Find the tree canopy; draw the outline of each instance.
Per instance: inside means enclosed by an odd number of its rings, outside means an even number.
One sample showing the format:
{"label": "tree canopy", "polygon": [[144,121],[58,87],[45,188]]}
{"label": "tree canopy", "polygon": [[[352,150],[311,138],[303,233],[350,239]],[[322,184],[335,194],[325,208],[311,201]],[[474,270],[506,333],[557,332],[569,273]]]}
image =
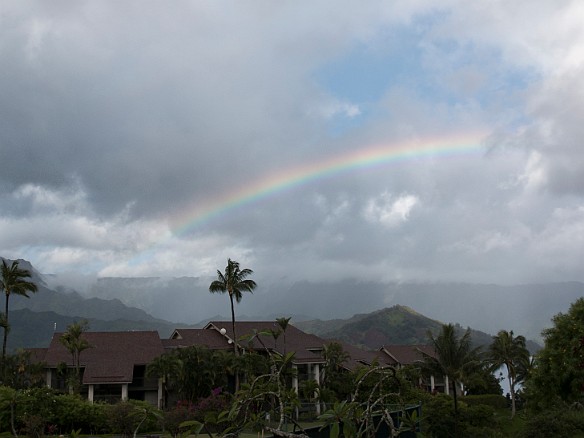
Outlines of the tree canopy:
{"label": "tree canopy", "polygon": [[526,383],[526,388],[529,399],[530,406],[537,410],[548,408],[554,405],[580,403],[584,402],[584,298],[580,298],[572,304],[568,312],[557,314],[553,319],[553,327],[543,331],[544,347],[535,357],[535,364],[531,377]]}

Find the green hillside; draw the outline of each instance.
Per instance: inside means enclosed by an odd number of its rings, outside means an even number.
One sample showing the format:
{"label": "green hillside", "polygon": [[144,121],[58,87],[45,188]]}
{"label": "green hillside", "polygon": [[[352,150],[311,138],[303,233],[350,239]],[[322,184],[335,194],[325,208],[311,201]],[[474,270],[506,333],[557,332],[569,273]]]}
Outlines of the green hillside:
{"label": "green hillside", "polygon": [[[429,318],[416,312],[409,307],[398,305],[367,314],[361,314],[345,320],[319,321],[311,321],[299,322],[294,325],[306,331],[328,339],[336,339],[357,346],[369,349],[377,349],[383,345],[398,344],[396,345],[423,344],[428,344],[428,332],[437,333],[443,323]],[[490,344],[492,340],[492,335],[476,330],[471,330],[473,345],[482,346]],[[456,324],[461,335],[467,329]],[[537,349],[537,344],[531,343],[530,349]]]}

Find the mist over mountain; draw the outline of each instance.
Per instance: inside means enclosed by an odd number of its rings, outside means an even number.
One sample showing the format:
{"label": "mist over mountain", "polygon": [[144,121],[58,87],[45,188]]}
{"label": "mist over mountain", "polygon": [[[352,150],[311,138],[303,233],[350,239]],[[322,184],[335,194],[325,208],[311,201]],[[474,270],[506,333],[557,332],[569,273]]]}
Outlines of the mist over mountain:
{"label": "mist over mountain", "polygon": [[[398,304],[408,306],[425,315],[444,322],[457,323],[493,334],[502,329],[511,330],[532,339],[541,340],[541,331],[551,325],[551,317],[560,312],[566,312],[572,302],[584,295],[584,283],[573,282],[518,285],[475,284],[467,283],[401,283],[361,282],[353,280],[344,280],[337,283],[314,283],[306,281],[274,283],[258,282],[258,289],[252,294],[246,294],[236,308],[236,314],[245,319],[265,319],[267,315],[280,316],[293,316],[293,322],[314,319],[328,320],[351,317],[356,314],[371,312]],[[198,277],[160,278],[112,278],[97,279],[85,288],[84,296],[118,300],[125,305],[140,309],[157,318],[193,325],[220,315],[228,319],[229,315],[228,298],[220,294],[210,294],[207,287],[214,278]],[[50,279],[55,286],[62,282],[58,276]]]}
{"label": "mist over mountain", "polygon": [[[296,322],[295,325],[306,332],[315,334],[326,339],[332,339],[341,341],[351,345],[358,346],[366,349],[375,350],[384,345],[423,345],[429,343],[428,332],[439,334],[443,322],[425,316],[406,306],[396,305],[391,307],[365,314],[357,314],[350,318],[325,321],[320,320]],[[471,329],[471,339],[474,346],[486,347],[492,343],[492,335],[479,330]],[[537,351],[542,347],[533,341],[528,340],[527,347],[532,353]],[[463,335],[467,328],[456,323],[455,327],[459,336]]]}
{"label": "mist over mountain", "polygon": [[[483,285],[458,283],[428,284],[386,284],[370,282],[345,281],[337,284],[320,284],[304,282],[260,288],[255,294],[247,294],[237,308],[237,319],[274,319],[279,316],[291,316],[293,325],[326,338],[336,338],[352,344],[372,348],[389,343],[416,344],[426,342],[428,331],[436,331],[442,323],[455,323],[462,329],[472,326],[475,342],[482,345],[490,342],[491,335],[501,329],[512,330],[538,342],[542,328],[550,326],[553,315],[567,310],[572,302],[582,295],[583,286],[580,282],[513,286]],[[225,294],[210,294],[207,289],[211,279],[190,277],[172,278],[103,278],[82,284],[77,281],[74,285],[84,291],[83,295],[67,284],[64,277],[39,274],[30,263],[20,260],[20,266],[29,270],[39,289],[30,299],[15,295],[11,299],[11,322],[13,346],[42,346],[55,330],[62,331],[73,321],[88,319],[92,330],[158,330],[162,336],[168,336],[174,327],[199,325],[210,320],[229,320],[229,300]]]}

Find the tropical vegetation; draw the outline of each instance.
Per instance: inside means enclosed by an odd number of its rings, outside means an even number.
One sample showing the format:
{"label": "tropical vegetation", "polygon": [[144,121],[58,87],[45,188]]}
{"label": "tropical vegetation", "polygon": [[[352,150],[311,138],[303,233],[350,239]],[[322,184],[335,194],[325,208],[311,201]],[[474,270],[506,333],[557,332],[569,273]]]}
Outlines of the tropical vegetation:
{"label": "tropical vegetation", "polygon": [[37,285],[33,282],[28,280],[31,276],[30,270],[19,268],[19,261],[14,261],[10,264],[3,258],[0,268],[0,289],[5,295],[5,308],[4,313],[0,319],[1,324],[3,328],[2,361],[1,368],[4,369],[4,363],[6,356],[7,341],[10,328],[9,321],[9,299],[11,295],[19,295],[29,298],[28,292],[37,292]]}

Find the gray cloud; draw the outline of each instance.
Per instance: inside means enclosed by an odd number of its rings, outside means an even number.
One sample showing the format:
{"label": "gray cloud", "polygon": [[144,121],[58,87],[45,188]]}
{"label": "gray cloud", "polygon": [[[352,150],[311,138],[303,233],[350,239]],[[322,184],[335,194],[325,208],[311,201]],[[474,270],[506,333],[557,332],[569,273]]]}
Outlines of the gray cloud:
{"label": "gray cloud", "polygon": [[[298,275],[312,281],[330,281],[341,278],[396,280],[409,279],[519,282],[533,280],[584,279],[576,261],[582,259],[583,134],[579,116],[584,108],[582,74],[584,37],[576,24],[582,15],[575,1],[559,7],[553,2],[475,5],[453,0],[436,9],[434,2],[323,3],[307,9],[292,3],[242,5],[193,2],[170,7],[158,2],[76,2],[74,6],[64,3],[20,2],[0,8],[0,155],[0,244],[11,258],[28,258],[46,272],[76,270],[103,275],[210,275],[230,257],[240,259],[266,281]],[[175,231],[193,220],[199,209],[253,183],[376,144],[396,144],[430,138],[451,138],[462,134],[482,133],[485,144],[483,153],[412,159],[392,164],[342,172],[233,207],[181,234]],[[387,77],[380,84],[348,83],[354,93],[339,93],[318,74],[333,63],[356,69],[355,78],[372,77],[348,61],[356,50],[386,61]],[[374,99],[347,99],[365,87],[379,88]],[[408,58],[397,49],[411,46]],[[397,68],[402,63],[412,67],[404,73]]]}

